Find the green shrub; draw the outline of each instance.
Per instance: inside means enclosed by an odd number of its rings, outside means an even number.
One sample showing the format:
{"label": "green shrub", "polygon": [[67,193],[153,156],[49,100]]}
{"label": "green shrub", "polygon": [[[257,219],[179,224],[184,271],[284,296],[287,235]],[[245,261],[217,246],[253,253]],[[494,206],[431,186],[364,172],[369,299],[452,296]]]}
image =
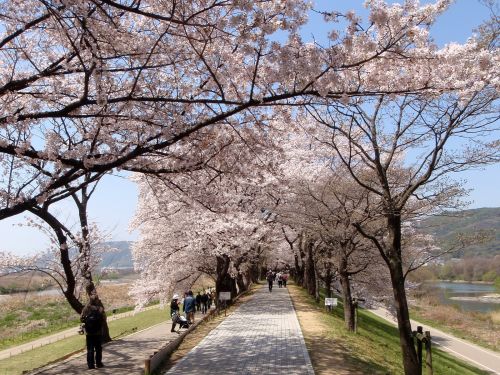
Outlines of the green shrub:
{"label": "green shrub", "polygon": [[489,282],[493,282],[497,277],[497,272],[493,270],[491,270],[482,275],[482,281]]}
{"label": "green shrub", "polygon": [[494,283],[495,287],[497,291],[500,291],[500,276],[499,276],[495,278]]}

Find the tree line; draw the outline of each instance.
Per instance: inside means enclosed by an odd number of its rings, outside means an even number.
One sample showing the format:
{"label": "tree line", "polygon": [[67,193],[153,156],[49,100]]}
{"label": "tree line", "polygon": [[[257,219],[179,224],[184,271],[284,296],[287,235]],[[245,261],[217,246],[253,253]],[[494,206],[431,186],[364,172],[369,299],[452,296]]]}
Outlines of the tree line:
{"label": "tree line", "polygon": [[[102,233],[88,219],[88,202],[102,177],[117,170],[133,172],[140,189],[139,209],[133,223],[142,233],[133,250],[135,266],[142,275],[132,291],[140,305],[154,296],[165,298],[175,288],[189,286],[203,273],[213,276],[218,290],[242,291],[267,267],[291,267],[310,293],[317,296],[320,279],[328,285],[337,279],[347,302],[354,288],[388,285],[398,324],[405,374],[416,374],[418,365],[409,318],[405,285],[408,274],[440,254],[429,237],[415,232],[413,221],[457,204],[464,191],[460,183],[447,178],[452,173],[498,161],[498,141],[493,136],[498,117],[498,30],[490,19],[467,43],[435,47],[429,29],[450,2],[443,0],[421,6],[415,1],[389,5],[382,1],[368,1],[369,18],[364,20],[353,13],[323,12],[324,20],[329,23],[328,45],[306,43],[299,34],[311,5],[303,1],[134,1],[94,0],[0,1],[0,167],[0,220],[28,212],[37,219],[29,223],[54,237],[48,253],[26,259],[3,251],[0,255],[1,272],[40,271],[52,276],[75,311],[80,312],[87,297],[98,293],[91,276],[102,246]],[[72,199],[79,219],[76,227],[68,226],[54,208],[58,201]],[[346,323],[349,329],[351,303],[346,303]],[[273,39],[278,31],[288,37],[282,43]],[[40,257],[53,260],[41,267]]]}

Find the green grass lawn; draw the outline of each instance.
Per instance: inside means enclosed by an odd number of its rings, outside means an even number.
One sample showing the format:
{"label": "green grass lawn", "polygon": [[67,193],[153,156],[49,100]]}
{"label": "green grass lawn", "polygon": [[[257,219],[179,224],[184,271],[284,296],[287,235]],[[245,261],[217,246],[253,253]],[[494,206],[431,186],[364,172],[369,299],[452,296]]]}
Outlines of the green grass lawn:
{"label": "green grass lawn", "polygon": [[[36,301],[31,305],[25,306],[21,309],[9,312],[0,316],[0,350],[26,343],[45,336],[57,333],[69,328],[77,327],[80,322],[80,317],[69,305],[66,301],[61,299],[42,303]],[[134,306],[125,306],[113,311],[117,314],[133,310]],[[113,315],[111,311],[107,311],[108,318]],[[159,303],[154,301],[146,306]],[[15,326],[15,330],[11,329]]]}
{"label": "green grass lawn", "polygon": [[[85,348],[85,340],[84,336],[73,336],[45,346],[0,361],[0,374],[18,375],[25,371],[34,369],[58,360]],[[154,309],[142,312],[130,317],[128,317],[109,322],[110,333],[113,338],[117,338],[146,328],[170,319],[169,308],[164,309]]]}
{"label": "green grass lawn", "polygon": [[[331,314],[324,311],[323,318],[330,328],[328,335],[329,339],[339,341],[348,348],[353,360],[359,366],[364,369],[363,373],[372,374],[403,374],[399,336],[397,328],[381,318],[364,309],[359,309],[358,322],[358,334],[349,333],[344,327],[342,303],[339,298],[339,304]],[[459,375],[480,374],[484,375],[488,373],[465,363],[438,349],[434,346],[432,350],[434,375]],[[301,289],[301,294],[309,304],[325,309],[323,298],[318,305],[313,298],[309,296],[305,290]]]}
{"label": "green grass lawn", "polygon": [[[31,341],[40,337],[55,333],[65,329],[77,326],[79,322],[79,317],[69,305],[66,301],[60,300],[44,303],[34,303],[30,305],[23,306],[23,308],[0,315],[0,350]],[[12,327],[15,327],[15,331],[12,331]]]}

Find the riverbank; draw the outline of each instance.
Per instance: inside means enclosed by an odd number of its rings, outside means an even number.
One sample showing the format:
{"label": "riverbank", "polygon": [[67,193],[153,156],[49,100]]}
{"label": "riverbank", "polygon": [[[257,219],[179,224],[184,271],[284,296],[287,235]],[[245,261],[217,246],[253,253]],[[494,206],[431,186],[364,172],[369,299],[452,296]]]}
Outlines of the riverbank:
{"label": "riverbank", "polygon": [[487,313],[500,310],[500,300],[496,297],[500,294],[496,290],[494,285],[482,283],[465,283],[437,281],[427,281],[420,284],[418,288],[410,290],[411,295],[416,298],[426,297],[435,299],[434,304],[451,305],[455,306],[464,311],[479,312]]}
{"label": "riverbank", "polygon": [[500,311],[496,311],[485,313],[479,312],[463,311],[455,306],[440,304],[435,297],[422,297],[414,300],[410,308],[410,312],[411,318],[421,322],[435,327],[443,331],[451,334],[457,337],[495,351],[500,351],[500,324]]}
{"label": "riverbank", "polygon": [[485,294],[487,295],[471,297],[463,296],[450,297],[451,300],[462,301],[470,301],[474,302],[491,303],[500,304],[500,294]]}
{"label": "riverbank", "polygon": [[437,279],[433,280],[429,280],[425,282],[440,282],[459,283],[473,284],[490,285],[494,285],[494,282],[488,281],[469,281],[465,280],[449,279]]}

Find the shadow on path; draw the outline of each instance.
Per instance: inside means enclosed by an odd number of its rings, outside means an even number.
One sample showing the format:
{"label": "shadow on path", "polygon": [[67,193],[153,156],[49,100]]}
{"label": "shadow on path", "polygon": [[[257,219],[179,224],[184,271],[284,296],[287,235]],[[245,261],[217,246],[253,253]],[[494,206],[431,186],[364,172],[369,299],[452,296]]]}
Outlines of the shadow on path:
{"label": "shadow on path", "polygon": [[228,317],[181,360],[166,373],[169,374],[188,374],[205,375],[222,374],[226,375],[237,374],[290,374],[305,375],[314,373],[312,368],[295,312],[286,288],[275,288],[271,294],[267,290],[267,286],[263,286],[245,303],[240,306],[232,315]]}

